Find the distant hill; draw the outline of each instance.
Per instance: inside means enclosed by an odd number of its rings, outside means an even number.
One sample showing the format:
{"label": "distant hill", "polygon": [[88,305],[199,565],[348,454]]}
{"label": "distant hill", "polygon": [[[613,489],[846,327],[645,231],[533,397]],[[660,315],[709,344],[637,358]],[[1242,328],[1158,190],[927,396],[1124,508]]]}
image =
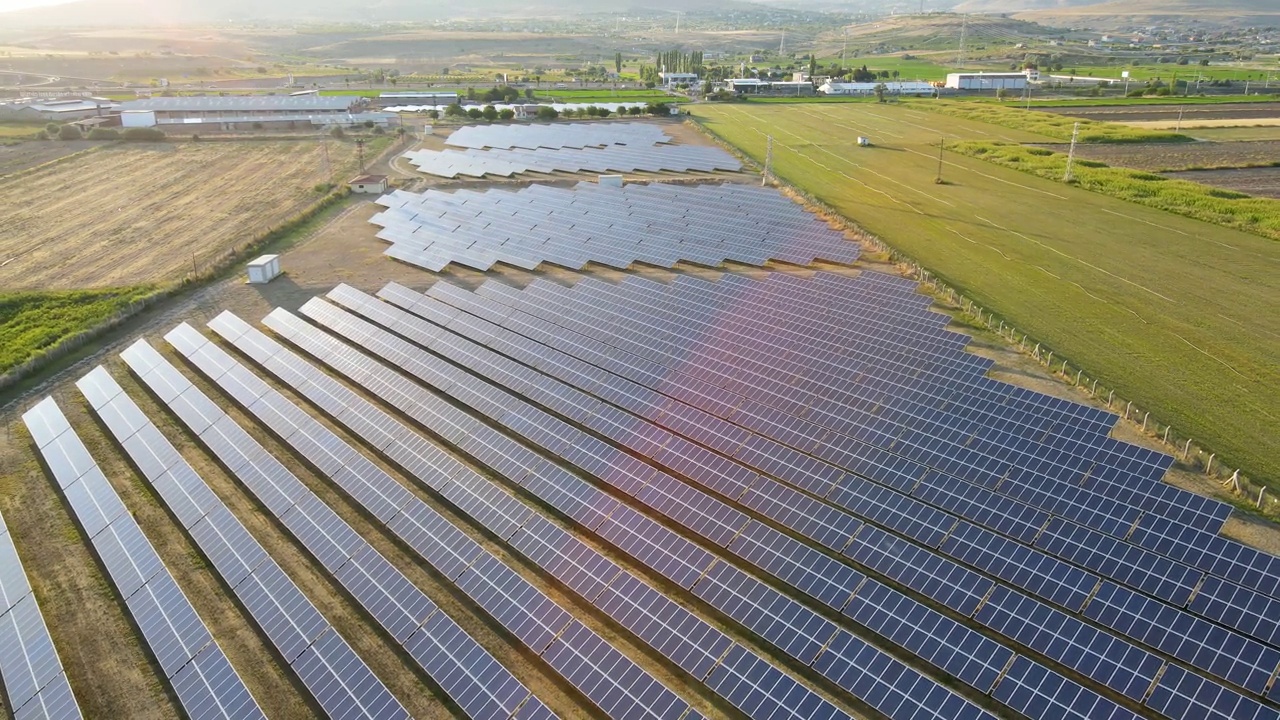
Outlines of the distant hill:
{"label": "distant hill", "polygon": [[270,2],[255,0],[78,0],[55,6],[0,13],[0,24],[12,27],[110,25],[133,26],[158,25],[193,25],[228,22],[283,22],[306,23],[399,21],[428,21],[449,19],[507,17],[513,18],[564,17],[587,13],[678,10],[687,11],[722,9],[751,6],[755,3],[738,0],[471,0],[456,3],[415,0],[274,0]]}
{"label": "distant hill", "polygon": [[982,13],[1008,13],[1020,19],[1049,24],[1079,24],[1084,21],[1101,20],[1116,24],[1132,24],[1136,20],[1167,18],[1172,19],[1193,17],[1203,21],[1227,24],[1255,24],[1280,22],[1280,3],[1275,0],[1106,0],[1102,2],[1095,0],[964,0],[954,8],[956,12]]}

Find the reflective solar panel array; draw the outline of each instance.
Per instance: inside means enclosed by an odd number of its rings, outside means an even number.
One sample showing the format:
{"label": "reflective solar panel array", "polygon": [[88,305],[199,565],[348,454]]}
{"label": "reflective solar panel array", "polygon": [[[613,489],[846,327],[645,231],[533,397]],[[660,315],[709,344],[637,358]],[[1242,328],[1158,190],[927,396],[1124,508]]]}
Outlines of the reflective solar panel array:
{"label": "reflective solar panel array", "polygon": [[[600,313],[599,284],[585,280],[573,288],[550,288],[539,282],[520,292],[491,282],[473,294],[439,283],[427,297],[393,285],[381,294],[413,315],[341,286],[330,297],[412,343],[314,300],[302,309],[312,320],[474,409],[525,442],[590,474],[707,539],[773,575],[812,600],[839,608],[865,628],[1024,714],[1042,717],[1127,717],[1133,714],[1091,687],[1091,682],[1172,717],[1215,716],[1165,712],[1173,708],[1232,708],[1220,717],[1273,717],[1275,710],[1263,701],[1278,663],[1271,636],[1257,619],[1267,603],[1266,556],[1224,539],[1220,555],[1257,569],[1250,587],[1213,573],[1210,562],[1197,571],[1133,542],[1132,528],[1107,534],[1118,513],[1085,514],[1091,503],[1134,507],[1133,527],[1147,517],[1213,534],[1230,509],[1158,483],[1160,458],[1105,437],[1114,417],[1005,387],[1001,405],[975,401],[974,388],[993,398],[1003,389],[974,372],[947,386],[946,398],[971,418],[1000,417],[1031,425],[1037,412],[1078,421],[1068,434],[1095,452],[1075,504],[1032,503],[994,483],[954,476],[938,463],[899,455],[900,446],[848,445],[830,461],[809,453],[819,448],[775,401],[767,423],[734,423],[751,395],[697,383],[715,366],[698,356],[697,331],[665,325],[644,313],[658,294],[679,288],[630,279],[614,288],[648,300],[608,310],[658,329],[651,333],[578,320],[573,294],[583,293]],[[799,283],[787,278],[700,284],[734,295],[732,302],[682,296],[666,305],[685,314],[710,307],[721,344],[734,324],[726,309],[785,301],[794,317],[806,313],[805,297],[787,297],[785,290],[822,290],[830,295],[866,292],[887,303],[898,328],[909,318],[920,335],[949,335],[905,287],[866,273],[857,280],[825,278]],[[277,310],[267,325],[404,411],[423,401],[367,366],[343,368],[351,357],[311,329]],[[725,497],[845,556],[833,566],[855,573],[844,592],[831,592],[831,557],[795,543],[787,563],[773,562],[763,547],[790,539],[733,511],[714,496]],[[723,563],[688,575],[688,552],[649,563],[674,580],[693,576],[693,591],[721,610],[733,603],[714,600]],[[812,662],[803,623],[791,623],[785,635],[770,632],[770,621],[743,624],[793,657]],[[855,641],[840,630],[811,664],[829,677],[842,677],[830,653]],[[539,492],[546,485],[526,479],[550,466],[541,458],[525,459],[503,473]],[[597,434],[584,434],[540,410],[488,390],[484,377]],[[899,351],[891,362],[864,354],[860,368],[869,384],[903,361]],[[982,633],[910,598],[917,593],[976,620]],[[502,469],[522,452],[518,444],[487,455],[486,464]],[[1225,601],[1222,608],[1194,602],[1203,587]],[[1023,487],[1054,486],[1050,466]],[[661,352],[679,340],[679,362],[663,365]],[[625,537],[618,545],[638,558],[649,551]],[[1159,638],[1135,628],[1144,618],[1166,632]],[[1147,492],[1122,495],[1109,488],[1122,481]],[[1254,607],[1253,614],[1236,621],[1226,607]],[[688,478],[716,494],[705,496],[677,479]],[[587,525],[612,542],[608,524]],[[1090,681],[1082,685],[1054,668],[1067,669]],[[1019,442],[1018,452],[1034,456],[1035,443]],[[868,571],[907,592],[864,577]],[[776,388],[758,403],[785,398]],[[628,465],[637,456],[658,466]],[[635,454],[620,454],[599,436]],[[800,376],[812,393],[822,386]],[[748,592],[732,602],[748,605]]]}
{"label": "reflective solar panel array", "polygon": [[[699,680],[714,672],[722,655],[734,644],[728,637],[544,517],[538,509],[515,500],[493,482],[431,447],[429,441],[390,419],[378,421],[379,430],[397,438],[384,451],[422,481],[543,568]],[[502,598],[482,599],[480,603],[510,617],[502,621],[519,635],[537,638],[529,643],[613,717],[677,714],[685,706],[671,703],[675,696],[645,677],[631,662],[564,613],[557,621],[561,638],[572,638],[573,649],[552,641],[554,626],[534,621],[541,606],[550,606],[527,589],[518,594],[504,589]],[[636,551],[639,559],[662,571],[663,559],[689,568],[677,558],[697,551],[671,533],[620,506],[569,473],[548,468],[540,471],[544,498],[572,513],[590,507],[588,526]],[[326,408],[338,418],[381,416],[381,411],[231,315],[223,313],[210,326],[261,362],[311,399],[342,398],[342,405]],[[433,419],[429,427],[472,451],[488,455],[505,450],[519,454],[518,445],[496,432],[485,433],[461,411],[450,408],[437,398],[420,397],[397,407],[421,420]],[[754,717],[842,718],[846,715],[795,680],[780,673],[774,685],[774,702],[725,695]],[[740,579],[726,597],[748,592],[782,605],[781,596],[739,571]],[[473,595],[476,573],[510,575],[488,556],[472,563],[473,572],[460,576],[459,585]],[[519,476],[526,487],[536,487],[526,465],[507,463],[508,476]],[[592,667],[575,667],[573,661],[598,654]],[[372,426],[350,428],[375,443]],[[745,651],[743,662],[766,662],[753,652]],[[369,366],[366,371],[385,377],[387,371]],[[809,714],[795,715],[798,708]]]}
{"label": "reflective solar panel array", "polygon": [[690,172],[740,171],[742,167],[741,162],[723,150],[714,147],[675,145],[610,145],[602,148],[571,148],[528,150],[523,149],[420,150],[406,152],[403,156],[422,173],[446,178],[496,176],[508,177],[531,172],[547,174],[558,172],[576,173],[633,172]]}
{"label": "reflective solar panel array", "polygon": [[[138,341],[121,355],[133,370],[214,454],[257,497],[327,570],[472,718],[510,717],[542,705],[520,682],[351,527],[262,447],[215,403],[145,341]],[[303,654],[297,637],[280,651],[298,663],[298,672],[317,681],[316,690],[330,693],[323,700],[338,708],[374,710],[372,717],[396,718],[405,712],[371,673],[343,671],[340,678],[352,682],[347,698],[330,686],[335,677],[326,678],[344,658],[349,663],[357,659],[336,641],[321,637],[313,654]],[[237,399],[254,406],[264,385],[216,348],[204,348],[205,341],[188,325],[168,334],[171,342],[191,353],[187,356],[203,370],[219,369],[212,373]],[[248,582],[249,603],[263,599],[281,586],[279,569],[271,574],[276,582]],[[232,567],[243,564],[236,552],[216,553]],[[280,406],[270,400],[262,402],[263,409]],[[235,577],[247,577],[247,571],[240,570]]]}
{"label": "reflective solar panel array", "polygon": [[604,123],[576,123],[541,125],[471,125],[458,128],[445,140],[446,144],[456,147],[481,149],[485,148],[508,149],[512,148],[539,149],[602,147],[612,145],[633,145],[650,146],[671,141],[660,126],[650,123],[628,122],[608,122]]}
{"label": "reflective solar panel array", "polygon": [[42,718],[53,720],[80,718],[81,714],[31,586],[18,555],[13,539],[2,516],[0,516],[0,680],[3,684],[6,706],[16,720],[34,720]]}
{"label": "reflective solar panel array", "polygon": [[[407,711],[226,506],[101,365],[76,383],[89,404],[187,531],[213,567],[249,611],[250,615],[330,718],[384,718],[394,720],[410,717]],[[158,379],[157,367],[146,375]],[[194,401],[194,391],[186,401]]]}
{"label": "reflective solar panel array", "polygon": [[108,575],[188,717],[201,720],[218,718],[244,720],[266,717],[191,604],[52,398],[46,398],[22,416],[42,457],[105,568]]}
{"label": "reflective solar panel array", "polygon": [[545,261],[578,270],[590,262],[626,269],[638,261],[667,268],[684,261],[717,267],[727,261],[760,266],[772,259],[805,266],[818,259],[847,264],[856,261],[860,246],[846,240],[842,234],[774,189],[733,184],[681,186],[662,184],[610,187],[584,182],[570,189],[535,185],[515,192],[504,190],[411,193],[397,190],[376,200],[385,209],[370,220],[383,228],[376,236],[393,244],[386,255],[438,272],[453,262],[484,271],[500,262],[532,270]]}

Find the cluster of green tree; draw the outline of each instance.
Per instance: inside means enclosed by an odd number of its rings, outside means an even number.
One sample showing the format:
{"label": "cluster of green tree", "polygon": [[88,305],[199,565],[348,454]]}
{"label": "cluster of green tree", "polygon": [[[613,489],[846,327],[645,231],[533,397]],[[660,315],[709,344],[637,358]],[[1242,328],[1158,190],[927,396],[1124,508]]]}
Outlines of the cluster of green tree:
{"label": "cluster of green tree", "polygon": [[898,70],[889,71],[885,70],[876,71],[868,69],[866,64],[859,68],[852,68],[847,70],[841,69],[839,73],[832,73],[837,77],[843,77],[844,72],[849,72],[852,82],[870,82],[880,79],[898,78],[900,74]]}
{"label": "cluster of green tree", "polygon": [[[522,95],[521,90],[505,85],[500,85],[482,92],[473,87],[468,87],[466,95],[468,100],[492,103],[496,102],[513,103],[520,99]],[[523,93],[526,98],[533,98],[533,89],[526,88]]]}
{"label": "cluster of green tree", "polygon": [[[453,104],[446,107],[444,117],[493,121],[513,119],[515,114],[511,109],[498,110],[491,105],[487,105],[482,108],[476,107],[464,108],[458,104]],[[588,117],[607,118],[615,112],[607,108],[588,106],[579,109],[569,108],[562,113],[549,105],[539,105],[534,118],[541,120],[554,120],[562,115],[566,117]],[[616,111],[618,115],[640,116],[645,114],[663,116],[670,114],[670,107],[665,103],[657,103],[644,106],[634,106]],[[434,119],[439,117],[439,113],[434,110],[427,114]]]}
{"label": "cluster of green tree", "polygon": [[648,82],[659,82],[659,73],[665,72],[672,73],[702,73],[704,65],[702,51],[683,52],[679,50],[658,52],[653,66],[641,65],[641,80]]}

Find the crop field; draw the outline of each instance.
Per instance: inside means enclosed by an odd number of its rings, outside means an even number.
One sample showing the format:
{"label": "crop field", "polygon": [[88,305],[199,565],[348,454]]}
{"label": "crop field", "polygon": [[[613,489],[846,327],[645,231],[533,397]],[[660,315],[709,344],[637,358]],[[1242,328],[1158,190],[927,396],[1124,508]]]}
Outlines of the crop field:
{"label": "crop field", "polygon": [[[182,143],[107,147],[76,159],[0,180],[0,286],[6,290],[73,289],[173,282],[296,215],[321,197],[312,187],[325,180],[324,151],[316,141]],[[327,143],[332,173],[342,181],[348,168],[354,169],[354,143]]]}
{"label": "crop field", "polygon": [[1280,167],[1259,167],[1257,168],[1241,168],[1165,173],[1165,176],[1172,179],[1185,180],[1262,197],[1280,199]]}
{"label": "crop field", "polygon": [[[1161,142],[1179,142],[1191,139],[1181,134],[1128,127],[1122,124],[1086,119],[1080,120],[1051,112],[1032,112],[1016,104],[1004,105],[934,100],[922,101],[909,101],[913,108],[983,124],[988,124],[1067,141],[1071,140],[1077,124],[1079,125],[1078,141],[1086,143]],[[1003,138],[982,137],[987,131],[975,130],[979,139],[1009,139]]]}
{"label": "crop field", "polygon": [[1203,120],[1245,120],[1275,118],[1280,115],[1280,103],[1268,102],[1205,104],[1183,105],[1174,100],[1164,105],[1073,107],[1069,108],[1043,108],[1044,111],[1068,115],[1075,118],[1121,123],[1162,121],[1177,122],[1180,116],[1185,126]]}
{"label": "crop field", "polygon": [[[915,110],[909,105],[848,104],[844,105],[698,106],[694,112],[709,130],[763,162],[767,137],[772,135],[775,174],[825,202],[902,251],[1074,365],[1152,411],[1152,415],[1218,452],[1218,460],[1272,482],[1280,481],[1280,387],[1280,283],[1274,272],[1280,253],[1275,241],[1122,201],[975,159],[947,154],[942,172],[945,184],[937,185],[938,139],[1045,142],[1044,136]],[[874,147],[856,147],[857,135],[870,136]]]}
{"label": "crop field", "polygon": [[[1154,143],[1089,145],[1077,145],[1076,157],[1103,162],[1108,165],[1158,172],[1186,170],[1255,167],[1271,166],[1280,163],[1280,141],[1259,141],[1253,142]],[[1067,152],[1067,145],[1055,144],[1047,147],[1058,152]]]}

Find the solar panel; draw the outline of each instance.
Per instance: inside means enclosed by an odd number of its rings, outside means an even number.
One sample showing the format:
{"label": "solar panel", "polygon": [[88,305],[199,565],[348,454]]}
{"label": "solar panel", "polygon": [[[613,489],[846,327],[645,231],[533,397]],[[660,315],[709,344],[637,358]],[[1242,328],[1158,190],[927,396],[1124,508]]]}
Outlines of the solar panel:
{"label": "solar panel", "polygon": [[[83,528],[98,528],[90,540],[159,667],[171,683],[186,713],[193,718],[266,718],[239,677],[228,664],[214,684],[205,675],[193,675],[202,651],[221,656],[221,652],[208,630],[151,545],[130,513],[103,512],[100,508],[122,506],[119,496],[103,477],[100,485],[93,485],[101,475],[94,463],[77,476],[92,483],[68,502]],[[57,455],[67,449],[73,456],[94,462],[52,398],[46,398],[37,406],[38,412],[28,412],[33,438],[52,428],[61,428],[61,433],[40,449],[51,467],[72,467],[74,463],[58,464]],[[65,699],[55,700],[51,691],[50,704],[31,707],[33,718],[51,707],[70,708]],[[90,399],[102,401],[98,374],[91,385]],[[75,481],[61,484],[69,488]]]}
{"label": "solar panel", "polygon": [[[715,267],[729,261],[759,266],[772,259],[808,266],[817,259],[847,264],[858,257],[858,245],[847,242],[842,234],[771,188],[744,188],[727,191],[724,186],[700,185],[653,191],[645,186],[607,188],[585,183],[573,188],[532,187],[514,192],[503,190],[480,193],[428,191],[420,195],[399,191],[380,202],[389,209],[374,216],[370,222],[381,227],[376,237],[392,244],[385,254],[438,272],[453,262],[485,270],[500,262],[532,270],[545,261],[579,269],[590,261],[624,269],[637,261],[669,268],[681,260]],[[746,221],[734,227],[726,219],[726,209],[740,213]],[[749,201],[735,207],[725,203],[725,194],[745,196]]]}

